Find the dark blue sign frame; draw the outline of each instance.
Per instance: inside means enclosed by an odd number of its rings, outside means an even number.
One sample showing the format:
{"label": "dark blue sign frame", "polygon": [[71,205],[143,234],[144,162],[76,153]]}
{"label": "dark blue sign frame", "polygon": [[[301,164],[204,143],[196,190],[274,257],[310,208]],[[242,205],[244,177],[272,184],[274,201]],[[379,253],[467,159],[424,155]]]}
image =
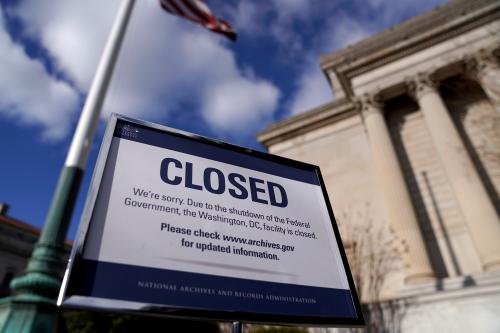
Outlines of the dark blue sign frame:
{"label": "dark blue sign frame", "polygon": [[[245,148],[170,128],[113,114],[109,121],[95,168],[78,232],[66,271],[57,305],[78,308],[89,308],[157,315],[239,321],[274,324],[349,327],[364,327],[364,319],[339,232],[320,170],[317,166]],[[350,290],[303,286],[193,273],[93,261],[83,258],[84,248],[103,175],[113,137],[146,143],[151,145],[211,159],[320,186],[325,202],[348,282]],[[199,286],[201,293],[177,295],[170,293],[166,302],[164,294],[154,289],[133,290],[139,276],[152,276],[158,280],[180,284],[192,281],[191,285],[197,285],[198,281],[204,281]],[[293,289],[294,302],[267,304],[255,300],[257,294],[268,293],[286,296],[289,289]],[[237,290],[244,286],[245,297],[229,301],[218,296],[210,290],[220,286]],[[307,303],[311,299],[320,300],[318,305],[301,306],[293,303]],[[321,307],[326,303],[330,305]]]}

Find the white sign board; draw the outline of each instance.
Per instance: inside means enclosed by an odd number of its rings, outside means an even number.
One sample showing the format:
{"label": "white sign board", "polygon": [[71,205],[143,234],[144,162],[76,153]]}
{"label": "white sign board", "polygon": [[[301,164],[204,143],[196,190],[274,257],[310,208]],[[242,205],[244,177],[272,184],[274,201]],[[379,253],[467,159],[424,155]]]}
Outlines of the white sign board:
{"label": "white sign board", "polygon": [[337,229],[318,167],[226,144],[151,124],[114,116],[110,122],[96,168],[74,252],[67,271],[59,300],[59,304],[152,312],[168,311],[172,314],[265,322],[328,325],[360,325],[363,320]]}

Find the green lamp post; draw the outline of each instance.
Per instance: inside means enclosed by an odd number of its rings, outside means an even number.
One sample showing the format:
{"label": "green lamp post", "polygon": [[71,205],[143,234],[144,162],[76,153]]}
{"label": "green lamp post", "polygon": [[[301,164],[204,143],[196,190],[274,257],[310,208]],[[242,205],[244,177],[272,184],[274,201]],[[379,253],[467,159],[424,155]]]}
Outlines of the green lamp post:
{"label": "green lamp post", "polygon": [[105,96],[131,14],[135,0],[122,0],[119,10],[107,42],[81,115],[62,171],[55,192],[44,227],[27,266],[25,274],[13,280],[10,285],[14,295],[0,300],[0,333],[56,332],[57,326],[57,311],[56,300],[61,283],[61,273],[65,265],[63,261],[64,251],[64,242],[71,217],[100,115]]}

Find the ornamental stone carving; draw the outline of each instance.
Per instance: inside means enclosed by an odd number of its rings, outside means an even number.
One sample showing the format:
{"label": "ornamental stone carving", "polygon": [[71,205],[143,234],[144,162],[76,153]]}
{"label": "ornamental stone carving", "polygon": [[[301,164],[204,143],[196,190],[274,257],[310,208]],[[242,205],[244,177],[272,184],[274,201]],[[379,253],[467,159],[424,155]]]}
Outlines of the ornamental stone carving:
{"label": "ornamental stone carving", "polygon": [[375,113],[379,113],[383,111],[383,102],[380,96],[379,92],[375,92],[371,93],[366,93],[358,97],[353,101],[356,107],[361,113],[364,118],[370,114]]}
{"label": "ornamental stone carving", "polygon": [[465,74],[470,78],[477,81],[481,86],[495,108],[500,112],[500,65],[497,58],[495,57],[493,49],[481,49],[476,53],[465,58]]}
{"label": "ornamental stone carving", "polygon": [[431,73],[425,72],[421,72],[411,78],[405,79],[407,86],[408,95],[418,101],[424,95],[430,92],[435,92],[438,86],[437,81],[433,78]]}
{"label": "ornamental stone carving", "polygon": [[481,49],[473,55],[469,55],[465,57],[465,66],[466,74],[470,77],[476,79],[480,76],[485,75],[490,70],[496,70],[500,68],[500,65],[497,60],[492,49]]}

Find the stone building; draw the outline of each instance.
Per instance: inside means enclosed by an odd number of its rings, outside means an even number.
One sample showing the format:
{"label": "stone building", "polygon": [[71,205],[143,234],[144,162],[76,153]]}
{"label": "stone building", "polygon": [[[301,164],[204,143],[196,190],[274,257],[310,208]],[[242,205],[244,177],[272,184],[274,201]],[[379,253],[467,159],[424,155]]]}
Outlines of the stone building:
{"label": "stone building", "polygon": [[[0,298],[10,294],[9,283],[15,277],[23,273],[25,269],[32,252],[34,245],[38,239],[40,233],[40,229],[12,217],[8,215],[8,205],[4,203],[0,203]],[[66,240],[65,246],[69,252],[73,242]]]}
{"label": "stone building", "polygon": [[[399,329],[405,332],[500,332],[500,61],[500,2],[495,0],[456,0],[334,53],[321,57],[321,66],[336,98],[331,102],[274,124],[258,135],[258,139],[271,153],[320,165],[334,211],[341,227],[356,223],[387,228],[400,245],[396,246],[401,263],[385,280],[378,299],[395,300],[406,305],[399,319]],[[349,255],[351,241],[346,231],[343,236]],[[362,293],[365,302],[371,302],[366,293]]]}
{"label": "stone building", "polygon": [[0,206],[0,298],[9,294],[9,285],[10,281],[24,270],[34,245],[38,238],[40,230],[30,225],[13,218],[7,215],[8,209],[8,205],[2,203]]}

